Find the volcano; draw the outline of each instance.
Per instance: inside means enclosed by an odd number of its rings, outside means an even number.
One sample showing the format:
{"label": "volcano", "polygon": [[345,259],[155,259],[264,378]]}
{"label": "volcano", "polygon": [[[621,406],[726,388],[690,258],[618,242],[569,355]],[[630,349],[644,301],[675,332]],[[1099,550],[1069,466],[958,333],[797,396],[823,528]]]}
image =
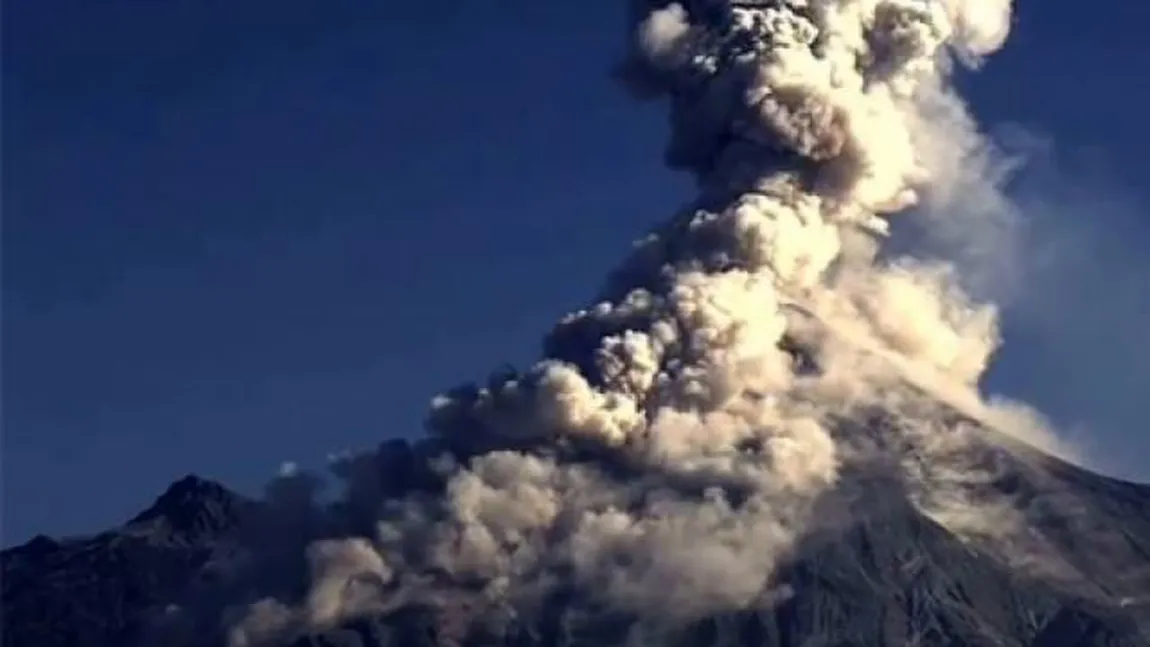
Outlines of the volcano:
{"label": "volcano", "polygon": [[[544,340],[542,357],[526,370],[507,369],[433,397],[425,438],[334,458],[329,474],[342,486],[333,498],[317,473],[288,469],[255,501],[193,476],[182,479],[129,523],[89,539],[36,539],[3,554],[6,643],[17,647],[550,646],[921,646],[1035,647],[1150,644],[1150,488],[1087,472],[1034,410],[985,394],[978,383],[1000,341],[997,307],[968,295],[960,262],[926,244],[930,253],[896,255],[885,243],[893,216],[916,218],[923,235],[956,244],[996,219],[1016,217],[989,166],[997,149],[978,129],[950,79],[960,65],[973,69],[1006,41],[1012,18],[1008,0],[633,0],[627,54],[616,75],[640,96],[670,103],[669,165],[692,174],[699,192],[680,212],[642,237],[589,305],[562,318]],[[982,253],[1014,253],[1014,246],[979,246]]]}
{"label": "volcano", "polygon": [[[997,476],[985,485],[1017,502],[1026,519],[1020,554],[1004,553],[1001,545],[957,536],[897,495],[898,484],[852,482],[819,502],[829,522],[802,539],[799,551],[780,568],[769,595],[747,607],[678,625],[654,623],[601,606],[574,589],[552,591],[533,613],[495,626],[483,621],[483,601],[464,588],[440,596],[435,603],[411,602],[283,642],[283,647],[382,647],[450,645],[537,646],[663,644],[687,647],[828,645],[868,647],[908,645],[1074,647],[1150,645],[1150,487],[1100,476],[1025,447],[987,443],[984,457]],[[209,481],[190,476],[173,483],[147,510],[123,525],[90,537],[55,540],[41,536],[2,553],[5,645],[13,647],[168,647],[181,644],[206,647],[227,644],[221,626],[206,625],[182,638],[154,631],[171,610],[226,597],[240,553],[265,549],[251,540],[250,526],[260,524],[266,504],[250,500]],[[393,461],[397,478],[414,454],[411,447],[391,442],[378,454]]]}

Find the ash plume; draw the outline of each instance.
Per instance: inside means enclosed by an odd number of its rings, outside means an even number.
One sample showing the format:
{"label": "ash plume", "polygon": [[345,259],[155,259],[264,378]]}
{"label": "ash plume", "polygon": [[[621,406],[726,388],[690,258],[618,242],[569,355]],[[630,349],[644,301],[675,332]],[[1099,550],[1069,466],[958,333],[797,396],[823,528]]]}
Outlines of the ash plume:
{"label": "ash plume", "polygon": [[574,590],[601,607],[672,623],[777,600],[786,595],[772,577],[806,535],[834,519],[816,511],[830,492],[881,476],[918,508],[958,534],[1006,533],[1015,519],[1011,507],[980,497],[996,471],[966,449],[987,439],[968,421],[1063,454],[1036,414],[1019,405],[986,402],[977,384],[999,340],[995,308],[966,297],[955,267],[936,261],[880,255],[890,216],[933,201],[961,200],[964,188],[980,181],[957,157],[988,146],[948,80],[954,65],[975,66],[1005,42],[1011,14],[1008,0],[652,0],[632,2],[622,79],[641,96],[668,101],[671,116],[667,163],[692,174],[700,190],[694,203],[640,240],[592,304],[563,318],[545,339],[543,358],[524,372],[506,370],[433,399],[426,439],[336,461],[346,492],[335,504],[318,504],[304,475],[285,475],[275,489],[294,529],[315,539],[266,597],[232,613],[232,647],[255,645],[411,602],[475,605],[486,623],[531,614],[541,598]]}

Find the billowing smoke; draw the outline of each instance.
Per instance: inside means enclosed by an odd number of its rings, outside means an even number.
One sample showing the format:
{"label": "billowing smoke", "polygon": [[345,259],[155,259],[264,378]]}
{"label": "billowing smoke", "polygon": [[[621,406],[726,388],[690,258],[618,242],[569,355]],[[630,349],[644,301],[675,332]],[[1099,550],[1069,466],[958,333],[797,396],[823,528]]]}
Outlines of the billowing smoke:
{"label": "billowing smoke", "polygon": [[234,616],[231,645],[240,647],[412,602],[473,605],[488,622],[530,613],[539,599],[575,592],[588,604],[673,623],[780,599],[773,576],[805,536],[834,520],[815,511],[828,493],[865,480],[870,465],[924,512],[959,532],[987,532],[1004,521],[991,506],[974,507],[965,494],[991,475],[966,457],[963,450],[988,427],[1044,444],[1043,424],[1023,409],[986,404],[976,386],[999,340],[994,307],[971,302],[951,264],[879,254],[892,213],[962,200],[973,184],[993,203],[995,177],[983,177],[976,162],[987,146],[947,78],[954,65],[974,66],[1005,42],[1011,15],[1008,0],[652,0],[634,3],[622,76],[639,95],[666,99],[672,119],[667,163],[693,174],[700,191],[695,203],[639,241],[593,304],[562,319],[546,339],[543,359],[523,373],[508,371],[434,399],[426,440],[336,461],[348,492],[332,506],[314,505],[308,486],[291,495],[293,475],[280,484],[277,506],[297,511],[292,527],[315,539],[301,554],[300,574],[269,585],[275,593]]}

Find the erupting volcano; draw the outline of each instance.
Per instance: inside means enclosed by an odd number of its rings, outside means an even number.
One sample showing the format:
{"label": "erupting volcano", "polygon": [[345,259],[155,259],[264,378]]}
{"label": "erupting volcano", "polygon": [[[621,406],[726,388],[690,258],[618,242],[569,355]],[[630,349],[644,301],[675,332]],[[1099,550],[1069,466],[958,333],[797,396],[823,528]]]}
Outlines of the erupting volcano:
{"label": "erupting volcano", "polygon": [[[522,372],[505,371],[434,398],[425,438],[339,459],[332,470],[346,487],[335,503],[314,500],[316,476],[292,471],[272,482],[266,501],[246,502],[196,478],[180,482],[146,514],[108,536],[61,544],[44,540],[6,552],[4,602],[15,645],[519,645],[1019,645],[1150,645],[1150,488],[1097,476],[1072,465],[1074,457],[1027,407],[982,396],[977,384],[999,341],[996,310],[965,295],[962,273],[944,260],[893,254],[884,249],[890,218],[914,218],[942,201],[964,199],[955,182],[971,180],[970,161],[988,147],[950,81],[959,65],[973,69],[1007,40],[1012,12],[1007,0],[646,0],[631,3],[628,51],[616,74],[636,97],[670,104],[669,165],[690,173],[699,188],[693,203],[639,240],[590,305],[563,318],[544,340],[542,359]],[[106,597],[42,574],[78,570],[105,582],[144,576],[76,565],[65,556],[92,549],[146,552],[169,569],[113,629],[99,624]],[[36,622],[41,607],[55,609],[76,631]]]}

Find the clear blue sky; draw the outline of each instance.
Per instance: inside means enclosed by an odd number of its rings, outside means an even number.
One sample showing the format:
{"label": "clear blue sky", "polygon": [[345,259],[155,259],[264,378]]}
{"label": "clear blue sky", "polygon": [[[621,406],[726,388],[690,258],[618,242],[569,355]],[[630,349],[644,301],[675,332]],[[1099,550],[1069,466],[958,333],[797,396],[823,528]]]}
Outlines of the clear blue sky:
{"label": "clear blue sky", "polygon": [[[588,298],[634,237],[673,210],[689,192],[689,181],[660,168],[664,123],[661,106],[634,104],[606,78],[621,29],[619,2],[299,0],[101,0],[7,0],[3,28],[4,544],[45,533],[87,532],[134,514],[175,477],[191,470],[253,492],[285,459],[320,465],[328,451],[369,446],[386,437],[417,434],[429,396],[464,379],[480,378],[500,361],[527,362],[554,318]],[[1107,471],[1150,479],[1150,432],[1139,410],[1150,378],[1150,264],[1141,253],[1150,239],[1150,163],[1148,5],[1128,0],[1097,0],[1089,11],[1073,0],[1022,0],[1015,38],[970,86],[975,111],[987,125],[1021,124],[1055,144],[1039,158],[1027,198],[1059,240],[1071,240],[1079,261],[1047,277],[1043,301],[1063,314],[1014,328],[990,383],[1000,391],[1031,398],[1065,425],[1090,425],[1090,442]],[[1116,269],[1125,279],[1120,291],[1102,279]]]}

